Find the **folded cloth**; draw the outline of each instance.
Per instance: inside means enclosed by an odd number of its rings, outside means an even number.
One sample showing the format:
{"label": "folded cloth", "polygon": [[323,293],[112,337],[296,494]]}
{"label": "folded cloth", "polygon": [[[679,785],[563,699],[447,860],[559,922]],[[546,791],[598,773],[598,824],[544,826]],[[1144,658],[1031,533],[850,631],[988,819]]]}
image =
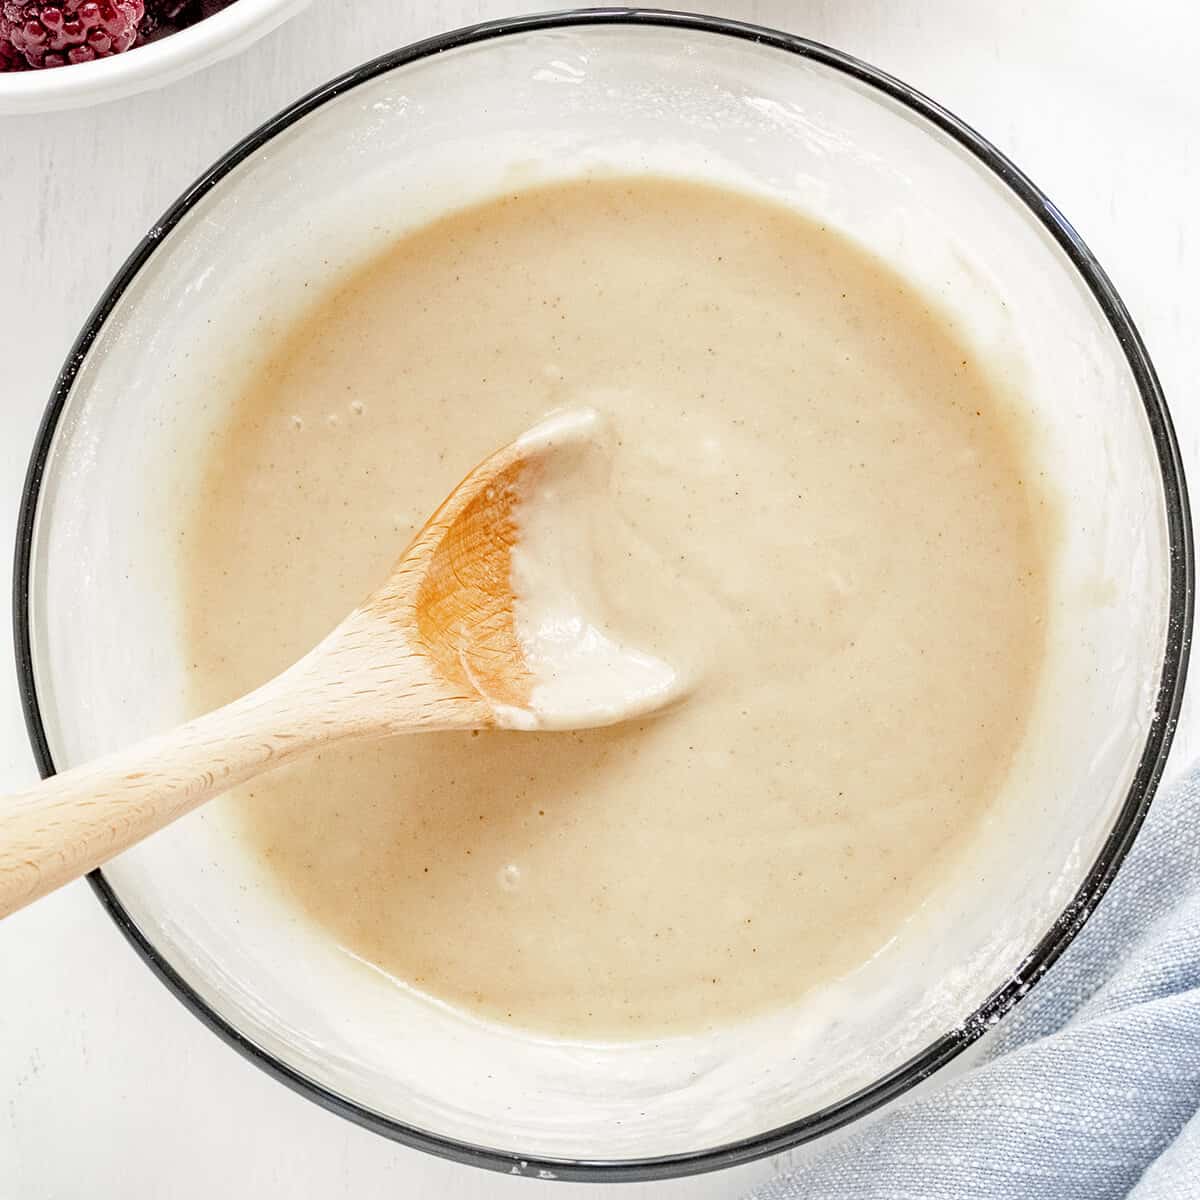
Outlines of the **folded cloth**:
{"label": "folded cloth", "polygon": [[753,1200],[1107,1200],[1200,1200],[1200,768],[1161,793],[1109,892],[1059,961],[998,1027],[984,1062],[930,1095],[877,1120],[796,1171],[757,1190]]}

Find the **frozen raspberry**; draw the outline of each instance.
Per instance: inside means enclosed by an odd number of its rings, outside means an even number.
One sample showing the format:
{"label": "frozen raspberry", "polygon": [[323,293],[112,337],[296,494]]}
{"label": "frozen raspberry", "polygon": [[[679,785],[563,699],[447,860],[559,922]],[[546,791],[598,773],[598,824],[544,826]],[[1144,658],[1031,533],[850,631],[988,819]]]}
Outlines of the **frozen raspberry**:
{"label": "frozen raspberry", "polygon": [[27,69],[27,64],[25,58],[13,45],[11,39],[12,25],[0,11],[0,72],[9,72]]}
{"label": "frozen raspberry", "polygon": [[123,52],[133,45],[144,14],[144,0],[3,0],[3,15],[11,25],[10,42],[32,68],[53,67],[85,62]]}

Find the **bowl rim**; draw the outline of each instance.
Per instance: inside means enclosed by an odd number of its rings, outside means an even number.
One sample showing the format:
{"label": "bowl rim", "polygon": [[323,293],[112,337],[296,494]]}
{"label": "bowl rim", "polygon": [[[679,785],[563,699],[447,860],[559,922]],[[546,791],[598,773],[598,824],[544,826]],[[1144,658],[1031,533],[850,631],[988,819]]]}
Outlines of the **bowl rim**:
{"label": "bowl rim", "polygon": [[1009,979],[961,1023],[900,1066],[864,1088],[801,1119],[734,1142],[687,1153],[632,1159],[558,1159],[478,1146],[404,1124],[349,1099],[288,1066],[227,1022],[166,962],[134,922],[100,869],[87,877],[98,899],[138,954],[187,1008],[228,1044],[279,1081],[328,1110],[395,1141],[458,1162],[517,1175],[588,1182],[658,1180],[728,1167],[779,1153],[829,1133],[877,1109],[933,1074],[974,1042],[1039,980],[1078,933],[1113,879],[1141,825],[1165,765],[1181,705],[1192,632],[1194,588],[1194,554],[1189,506],[1179,447],[1160,383],[1144,344],[1120,296],[1086,244],[1053,203],[993,145],[943,107],[901,81],[845,53],[801,37],[734,20],[665,10],[607,8],[571,10],[486,22],[437,35],[376,58],[337,77],[294,102],[243,139],[186,189],[134,250],[95,306],[59,373],[34,443],[20,503],[13,577],[14,640],[20,696],[33,753],[43,778],[55,772],[36,691],[29,600],[32,553],[42,481],[58,423],[86,354],[128,286],[175,225],[235,167],[305,115],[338,96],[381,75],[445,51],[515,35],[587,25],[665,28],[731,37],[776,48],[833,69],[897,102],[958,144],[1000,180],[1053,238],[1091,293],[1120,344],[1144,406],[1160,470],[1169,542],[1169,612],[1156,706],[1132,782],[1113,827],[1075,896]]}

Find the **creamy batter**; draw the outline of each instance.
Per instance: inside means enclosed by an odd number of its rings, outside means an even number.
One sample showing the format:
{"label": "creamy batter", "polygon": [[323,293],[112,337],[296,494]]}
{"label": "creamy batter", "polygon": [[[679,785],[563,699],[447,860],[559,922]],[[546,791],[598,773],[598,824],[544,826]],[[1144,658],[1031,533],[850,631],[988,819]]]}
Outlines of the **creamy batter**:
{"label": "creamy batter", "polygon": [[570,1037],[633,1037],[694,1030],[788,1005],[813,985],[858,966],[893,936],[979,829],[1019,743],[1041,665],[1048,566],[1028,448],[1004,396],[944,314],[884,265],[835,233],[763,200],[706,186],[651,178],[591,180],[508,195],[418,229],[318,298],[236,402],[234,417],[207,451],[203,487],[180,544],[196,709],[217,705],[262,682],[308,650],[382,579],[409,538],[472,464],[558,408],[595,407],[609,424],[611,474],[582,493],[596,548],[580,564],[619,634],[687,674],[688,698],[664,714],[587,732],[426,735],[333,749],[260,780],[235,799],[246,836],[292,899],[346,949],[404,984],[483,1017]]}
{"label": "creamy batter", "polygon": [[[627,580],[629,562],[638,556],[637,535],[613,508],[610,484],[611,430],[596,409],[574,409],[555,414],[518,438],[517,447],[548,448],[537,469],[518,491],[514,514],[517,537],[512,546],[509,579],[512,591],[514,631],[533,684],[527,708],[517,713],[498,713],[503,727],[526,729],[580,729],[601,726],[659,710],[681,699],[693,682],[678,662],[697,657],[679,635],[674,590],[640,588]],[[667,661],[638,644],[651,629],[676,632],[675,662]]]}

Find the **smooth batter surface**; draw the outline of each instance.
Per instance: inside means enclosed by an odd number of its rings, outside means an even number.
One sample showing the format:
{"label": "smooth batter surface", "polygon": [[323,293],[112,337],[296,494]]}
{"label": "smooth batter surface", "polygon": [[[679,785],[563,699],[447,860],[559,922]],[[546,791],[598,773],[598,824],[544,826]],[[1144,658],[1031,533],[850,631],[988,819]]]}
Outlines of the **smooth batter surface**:
{"label": "smooth batter surface", "polygon": [[593,561],[598,584],[637,642],[696,673],[691,699],[665,716],[583,733],[432,735],[341,748],[268,776],[237,799],[247,836],[291,897],[348,950],[416,989],[484,1016],[573,1037],[643,1036],[702,1028],[789,1004],[810,986],[858,965],[895,934],[979,825],[1019,743],[1041,663],[1047,567],[1025,447],[1001,397],[944,317],[887,268],[838,236],[770,203],[704,186],[645,178],[590,181],[522,193],[456,214],[408,236],[317,302],[236,404],[236,419],[209,448],[203,489],[181,544],[196,709],[224,702],[291,664],[379,582],[416,528],[473,464],[557,407],[594,406],[613,424],[613,467],[600,514],[615,532]]}

